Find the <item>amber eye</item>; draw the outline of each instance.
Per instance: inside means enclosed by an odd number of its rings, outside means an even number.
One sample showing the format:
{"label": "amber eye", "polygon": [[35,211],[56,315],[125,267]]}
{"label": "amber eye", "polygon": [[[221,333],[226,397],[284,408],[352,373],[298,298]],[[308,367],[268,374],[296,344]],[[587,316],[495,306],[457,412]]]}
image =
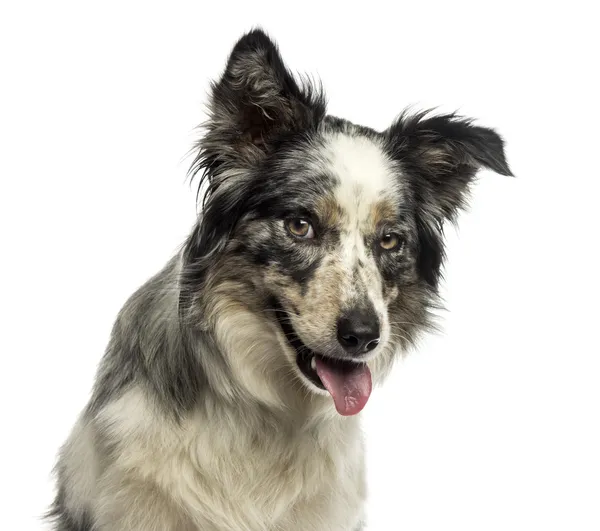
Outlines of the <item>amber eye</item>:
{"label": "amber eye", "polygon": [[288,231],[294,236],[298,238],[305,239],[310,239],[314,238],[314,230],[310,222],[303,218],[293,218],[286,221],[285,224]]}
{"label": "amber eye", "polygon": [[381,237],[380,244],[381,248],[388,251],[397,249],[403,243],[399,235],[395,233],[386,233]]}

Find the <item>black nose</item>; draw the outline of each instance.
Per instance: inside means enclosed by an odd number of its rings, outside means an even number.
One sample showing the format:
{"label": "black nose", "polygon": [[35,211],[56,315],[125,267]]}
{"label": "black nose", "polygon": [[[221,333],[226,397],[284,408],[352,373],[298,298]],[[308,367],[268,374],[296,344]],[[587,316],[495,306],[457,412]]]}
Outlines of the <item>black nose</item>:
{"label": "black nose", "polygon": [[337,326],[337,336],[339,342],[347,353],[354,355],[362,355],[373,350],[378,344],[380,339],[379,320],[373,311],[355,309],[343,315],[338,321]]}

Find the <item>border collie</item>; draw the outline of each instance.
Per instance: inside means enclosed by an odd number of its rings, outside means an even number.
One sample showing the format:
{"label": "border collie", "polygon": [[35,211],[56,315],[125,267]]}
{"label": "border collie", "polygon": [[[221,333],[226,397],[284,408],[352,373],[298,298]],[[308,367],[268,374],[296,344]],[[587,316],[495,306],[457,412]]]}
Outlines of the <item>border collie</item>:
{"label": "border collie", "polygon": [[284,64],[275,44],[262,30],[253,30],[236,42],[220,80],[212,84],[208,120],[191,169],[205,193],[202,212],[180,252],[126,302],[117,319],[89,401],[59,454],[57,495],[49,516],[58,531],[356,531],[364,526],[365,463],[359,418],[374,385],[384,381],[395,359],[431,325],[444,256],[443,226],[454,220],[467,199],[469,187],[480,167],[511,176],[499,134],[455,114],[403,113],[383,133],[327,114],[325,97],[319,84],[294,77]]}

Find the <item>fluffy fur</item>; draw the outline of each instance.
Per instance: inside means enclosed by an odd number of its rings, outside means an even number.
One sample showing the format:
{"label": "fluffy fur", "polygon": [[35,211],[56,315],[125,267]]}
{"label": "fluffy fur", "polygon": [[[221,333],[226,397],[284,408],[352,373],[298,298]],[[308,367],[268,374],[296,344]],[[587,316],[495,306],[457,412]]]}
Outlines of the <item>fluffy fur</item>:
{"label": "fluffy fur", "polygon": [[[209,119],[192,168],[207,186],[203,211],[180,253],[130,298],[118,316],[88,404],[61,451],[57,466],[58,490],[51,514],[56,531],[188,531],[207,530],[353,531],[361,527],[366,489],[359,416],[339,416],[329,395],[301,364],[315,354],[353,366],[367,363],[376,384],[383,380],[395,358],[428,327],[444,257],[443,224],[454,219],[480,166],[510,176],[499,135],[456,115],[403,114],[383,133],[327,115],[323,91],[309,82],[299,83],[286,68],[274,43],[259,29],[243,36],[233,49],[221,79],[212,86]],[[368,353],[348,354],[348,337],[340,339],[340,318],[357,315],[378,334]],[[310,228],[309,239],[290,232],[290,221]]]}

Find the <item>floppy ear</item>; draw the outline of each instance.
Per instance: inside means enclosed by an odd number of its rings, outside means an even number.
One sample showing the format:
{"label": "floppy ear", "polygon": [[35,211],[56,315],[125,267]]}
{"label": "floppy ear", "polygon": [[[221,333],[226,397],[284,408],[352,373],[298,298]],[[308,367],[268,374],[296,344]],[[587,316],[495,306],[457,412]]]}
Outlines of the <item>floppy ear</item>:
{"label": "floppy ear", "polygon": [[234,47],[229,57],[224,74],[218,82],[213,83],[205,136],[198,144],[199,152],[192,166],[192,174],[204,169],[210,182],[228,169],[239,171],[251,168],[267,154],[275,141],[284,135],[315,127],[325,115],[325,102],[323,94],[306,81],[300,86],[283,62],[276,45],[262,30],[256,29],[243,36]]}
{"label": "floppy ear", "polygon": [[459,117],[453,114],[430,116],[425,112],[412,116],[403,114],[386,132],[390,141],[395,158],[400,161],[406,172],[415,180],[420,198],[441,223],[445,219],[454,220],[458,209],[463,208],[469,185],[480,168],[487,168],[503,175],[512,175],[505,157],[503,140],[493,129],[472,125],[472,120]]}
{"label": "floppy ear", "polygon": [[419,245],[417,265],[421,277],[433,288],[437,288],[445,255],[443,236],[443,227],[446,220],[454,221],[458,212],[465,204],[470,184],[480,168],[488,168],[502,175],[512,175],[505,157],[503,140],[493,129],[473,125],[471,120],[459,117],[453,114],[430,116],[425,112],[412,116],[403,114],[386,132],[394,158],[399,161],[411,182],[414,196],[416,221],[418,232]]}

